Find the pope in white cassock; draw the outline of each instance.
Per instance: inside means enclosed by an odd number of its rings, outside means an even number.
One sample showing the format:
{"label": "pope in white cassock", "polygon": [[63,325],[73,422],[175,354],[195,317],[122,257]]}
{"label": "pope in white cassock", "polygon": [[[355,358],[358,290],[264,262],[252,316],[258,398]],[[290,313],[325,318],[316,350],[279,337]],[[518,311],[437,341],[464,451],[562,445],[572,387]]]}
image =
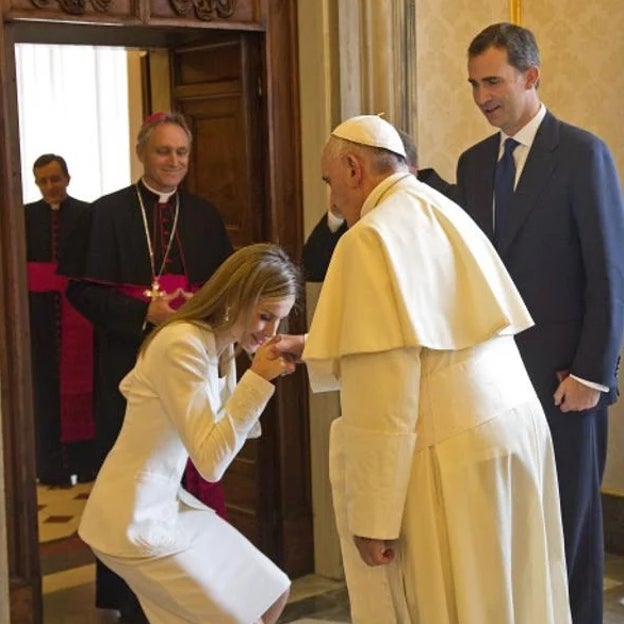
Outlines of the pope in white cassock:
{"label": "pope in white cassock", "polygon": [[[358,116],[337,126],[323,151],[322,176],[331,188],[332,210],[343,214],[349,226],[334,252],[303,353],[313,391],[341,390],[341,416],[333,423],[330,444],[330,472],[334,504],[354,624],[566,624],[570,619],[556,471],[549,429],[512,337],[534,323],[501,261],[481,230],[456,204],[409,174],[400,137],[391,125],[377,116]],[[278,344],[299,356],[304,339],[293,335]]]}

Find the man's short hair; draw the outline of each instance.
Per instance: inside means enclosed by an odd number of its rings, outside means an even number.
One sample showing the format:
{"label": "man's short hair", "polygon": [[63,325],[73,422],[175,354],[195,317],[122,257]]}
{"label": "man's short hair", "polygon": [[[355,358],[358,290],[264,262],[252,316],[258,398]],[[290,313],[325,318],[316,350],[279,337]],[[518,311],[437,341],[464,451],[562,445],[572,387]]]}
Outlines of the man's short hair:
{"label": "man's short hair", "polygon": [[514,24],[503,22],[488,26],[475,37],[468,48],[468,57],[472,58],[481,54],[491,47],[505,49],[507,53],[508,63],[519,71],[525,71],[531,67],[540,67],[539,49],[534,35],[530,30]]}
{"label": "man's short hair", "polygon": [[327,153],[337,157],[342,156],[345,152],[350,151],[355,153],[366,159],[370,162],[373,173],[380,174],[389,173],[407,168],[407,160],[401,155],[386,149],[361,144],[331,135],[326,147]]}
{"label": "man's short hair", "polygon": [[64,175],[69,176],[68,168],[65,159],[59,155],[48,153],[40,156],[34,161],[33,168],[33,172],[36,176],[36,172],[35,170],[45,166],[53,162],[58,162],[61,168]]}
{"label": "man's short hair", "polygon": [[408,165],[415,168],[418,168],[418,162],[417,149],[411,137],[405,132],[397,128],[397,131],[400,137],[404,147],[406,153],[407,161]]}
{"label": "man's short hair", "polygon": [[160,125],[169,124],[174,124],[179,126],[187,135],[190,143],[192,142],[192,135],[184,117],[181,113],[175,112],[171,113],[163,112],[158,112],[147,117],[140,130],[137,137],[137,145],[139,149],[144,148],[148,141],[154,129]]}

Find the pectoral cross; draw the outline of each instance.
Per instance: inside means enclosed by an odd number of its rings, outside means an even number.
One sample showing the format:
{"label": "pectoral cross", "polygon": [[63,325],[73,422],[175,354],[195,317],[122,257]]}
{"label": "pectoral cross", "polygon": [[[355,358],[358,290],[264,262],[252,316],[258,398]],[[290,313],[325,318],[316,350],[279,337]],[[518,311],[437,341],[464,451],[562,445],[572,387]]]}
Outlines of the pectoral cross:
{"label": "pectoral cross", "polygon": [[147,289],[143,292],[144,296],[148,297],[149,299],[154,300],[164,296],[165,292],[160,290],[160,285],[158,280],[154,280],[151,285],[151,289]]}

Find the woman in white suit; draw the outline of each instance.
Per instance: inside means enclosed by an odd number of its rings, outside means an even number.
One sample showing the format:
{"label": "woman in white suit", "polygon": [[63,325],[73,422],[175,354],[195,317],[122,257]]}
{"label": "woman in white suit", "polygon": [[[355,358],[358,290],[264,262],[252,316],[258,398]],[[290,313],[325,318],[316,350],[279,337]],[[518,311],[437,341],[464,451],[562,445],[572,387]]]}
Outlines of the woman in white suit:
{"label": "woman in white suit", "polygon": [[[299,271],[278,246],[259,244],[243,248],[227,259],[204,286],[174,316],[154,330],[142,347],[135,368],[121,381],[120,388],[128,402],[123,427],[98,476],[84,512],[78,533],[100,559],[124,579],[137,595],[151,624],[209,623],[214,624],[275,623],[286,602],[290,582],[286,575],[227,523],[180,487],[180,480],[189,455],[205,480],[218,481],[248,437],[260,436],[259,417],[274,391],[273,378],[293,372],[294,364],[285,357],[276,357],[271,351],[279,322],[289,314],[299,289]],[[234,345],[255,354],[250,367],[236,384]]]}

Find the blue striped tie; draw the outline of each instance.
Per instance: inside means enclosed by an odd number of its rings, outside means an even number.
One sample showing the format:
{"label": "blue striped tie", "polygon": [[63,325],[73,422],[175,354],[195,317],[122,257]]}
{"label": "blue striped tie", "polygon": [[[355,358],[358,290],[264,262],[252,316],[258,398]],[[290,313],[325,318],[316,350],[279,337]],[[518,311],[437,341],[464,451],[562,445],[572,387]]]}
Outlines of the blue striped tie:
{"label": "blue striped tie", "polygon": [[513,151],[520,143],[514,139],[508,138],[505,142],[503,155],[497,163],[495,173],[494,196],[495,213],[494,228],[494,239],[495,245],[498,249],[503,238],[507,219],[507,213],[514,189],[515,173],[515,163],[513,157]]}

